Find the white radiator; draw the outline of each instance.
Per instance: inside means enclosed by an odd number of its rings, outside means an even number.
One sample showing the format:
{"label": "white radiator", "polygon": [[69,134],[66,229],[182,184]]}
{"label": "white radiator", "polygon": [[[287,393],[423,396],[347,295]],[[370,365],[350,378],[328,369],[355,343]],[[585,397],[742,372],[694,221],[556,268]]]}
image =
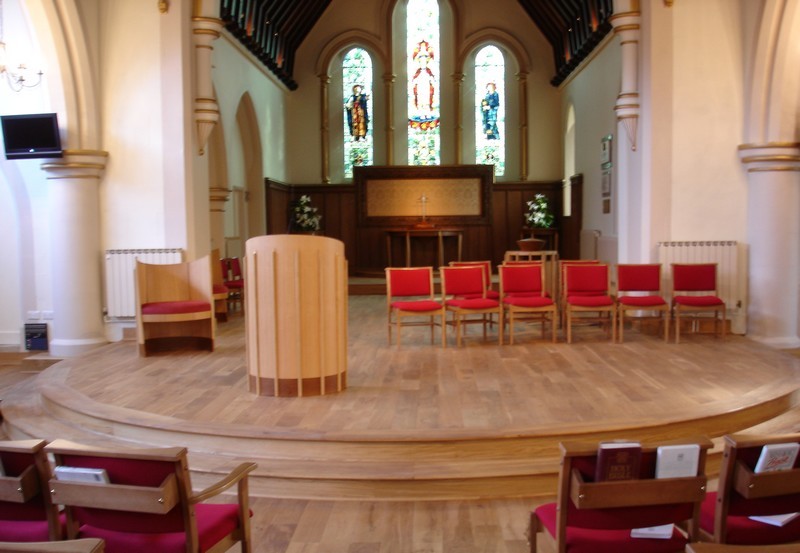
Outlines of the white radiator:
{"label": "white radiator", "polygon": [[679,241],[675,242],[658,242],[658,255],[666,281],[665,288],[668,292],[672,288],[671,263],[717,263],[718,294],[726,303],[727,315],[731,322],[731,328],[734,333],[742,334],[746,332],[747,298],[747,270],[746,253],[742,245],[735,241]]}
{"label": "white radiator", "polygon": [[126,318],[133,318],[136,314],[136,297],[134,273],[137,259],[142,262],[153,264],[166,264],[179,263],[183,261],[183,249],[119,249],[119,250],[105,250],[105,309],[106,317],[111,319]]}

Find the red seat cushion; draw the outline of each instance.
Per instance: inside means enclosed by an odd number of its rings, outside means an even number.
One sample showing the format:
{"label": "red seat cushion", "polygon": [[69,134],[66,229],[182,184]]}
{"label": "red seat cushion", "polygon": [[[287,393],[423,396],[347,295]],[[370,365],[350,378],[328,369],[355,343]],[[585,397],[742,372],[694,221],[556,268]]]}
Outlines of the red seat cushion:
{"label": "red seat cushion", "polygon": [[49,541],[49,532],[47,520],[2,520],[0,523],[0,541],[17,542]]}
{"label": "red seat cushion", "polygon": [[643,307],[649,307],[667,305],[666,301],[661,296],[654,296],[623,296],[618,298],[619,303],[626,306]]}
{"label": "red seat cushion", "polygon": [[[185,553],[186,549],[185,532],[153,533],[138,532],[129,533],[104,529],[87,525],[80,527],[79,538],[99,538],[105,540],[105,553],[125,553],[138,552],[161,553]],[[195,506],[200,548],[201,552],[207,551],[226,536],[239,527],[238,506],[234,504],[201,504]]]}
{"label": "red seat cushion", "polygon": [[499,305],[498,301],[486,298],[477,298],[473,299],[451,299],[446,301],[447,306],[457,307],[461,309],[468,309],[479,310],[497,308]]}
{"label": "red seat cushion", "polygon": [[553,301],[549,298],[540,296],[513,296],[504,298],[504,303],[511,306],[532,308],[543,307],[553,305]]}
{"label": "red seat cushion", "polygon": [[[669,539],[631,538],[629,529],[620,529],[602,530],[572,527],[567,527],[566,548],[567,553],[676,553],[684,551],[687,540],[677,529],[673,530],[673,536]],[[554,536],[556,531],[556,503],[549,503],[536,508],[535,512],[547,532]]]}
{"label": "red seat cushion", "polygon": [[214,284],[212,288],[213,295],[214,294],[227,294],[229,291],[228,287],[224,285],[220,284]]}
{"label": "red seat cushion", "polygon": [[230,288],[235,288],[239,289],[244,287],[244,280],[242,279],[234,279],[236,280],[225,281],[224,285]]}
{"label": "red seat cushion", "polygon": [[[782,527],[769,525],[765,523],[754,521],[745,516],[735,516],[729,515],[727,519],[727,531],[726,542],[731,544],[754,545],[776,544],[800,541],[800,518],[796,518]],[[700,519],[700,527],[705,531],[713,534],[717,492],[706,493],[705,499],[701,506]],[[777,498],[767,498],[773,500]]]}
{"label": "red seat cushion", "polygon": [[436,301],[428,300],[420,300],[418,301],[396,301],[391,303],[391,307],[403,311],[426,312],[440,310],[442,309],[442,305]]}
{"label": "red seat cushion", "polygon": [[142,305],[142,313],[149,315],[174,314],[202,312],[211,310],[211,306],[208,302],[197,300],[186,301],[158,302],[146,303]]}
{"label": "red seat cushion", "polygon": [[719,305],[723,305],[724,302],[716,296],[705,295],[703,296],[674,296],[673,301],[676,304],[697,307],[702,307]]}
{"label": "red seat cushion", "polygon": [[604,307],[613,305],[613,301],[611,297],[607,295],[594,295],[590,296],[568,296],[568,303],[571,305],[581,307]]}

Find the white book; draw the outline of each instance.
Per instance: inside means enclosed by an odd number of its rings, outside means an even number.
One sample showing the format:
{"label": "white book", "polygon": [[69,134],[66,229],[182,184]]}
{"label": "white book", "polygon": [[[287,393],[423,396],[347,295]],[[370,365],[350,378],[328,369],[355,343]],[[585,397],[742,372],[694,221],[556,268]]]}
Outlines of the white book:
{"label": "white book", "polygon": [[631,531],[631,537],[636,538],[667,539],[672,537],[674,528],[674,524],[667,524],[652,527],[633,529]]}
{"label": "white book", "polygon": [[762,447],[761,453],[754,470],[757,473],[781,470],[789,470],[793,468],[795,461],[800,450],[800,443],[783,443],[779,444],[767,444]]}
{"label": "white book", "polygon": [[[755,473],[789,470],[793,468],[800,448],[800,443],[781,443],[779,444],[768,444],[764,445],[754,470]],[[751,516],[750,519],[756,521],[775,526],[783,526],[796,517],[799,513],[786,513],[788,514],[774,515]]]}
{"label": "white book", "polygon": [[[699,465],[700,448],[699,444],[683,444],[662,446],[657,449],[656,470],[655,478],[673,478],[697,476]],[[674,527],[673,523],[651,527],[631,529],[631,537],[638,538],[668,539],[672,537]]]}
{"label": "white book", "polygon": [[4,476],[6,475],[5,472],[2,462],[2,460],[0,460],[0,476]]}
{"label": "white book", "polygon": [[53,472],[57,480],[66,481],[96,483],[110,483],[105,469],[61,466],[57,466]]}
{"label": "white book", "polygon": [[749,518],[752,520],[764,523],[775,526],[783,526],[789,522],[797,517],[800,513],[790,513],[786,514],[779,515],[759,516],[750,516]]}

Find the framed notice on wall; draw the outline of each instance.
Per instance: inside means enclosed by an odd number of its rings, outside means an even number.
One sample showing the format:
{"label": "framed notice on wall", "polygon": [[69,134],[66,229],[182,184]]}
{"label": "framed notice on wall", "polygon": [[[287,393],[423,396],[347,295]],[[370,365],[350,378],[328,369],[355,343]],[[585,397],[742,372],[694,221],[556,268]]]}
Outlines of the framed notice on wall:
{"label": "framed notice on wall", "polygon": [[601,168],[606,169],[611,167],[612,163],[612,141],[613,143],[612,135],[609,134],[602,138],[601,143]]}

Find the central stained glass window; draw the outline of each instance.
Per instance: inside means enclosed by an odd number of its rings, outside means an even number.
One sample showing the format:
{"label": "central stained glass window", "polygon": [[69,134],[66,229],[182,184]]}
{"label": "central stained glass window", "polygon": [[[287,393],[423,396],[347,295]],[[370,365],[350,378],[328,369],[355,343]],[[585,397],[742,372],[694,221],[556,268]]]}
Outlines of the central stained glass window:
{"label": "central stained glass window", "polygon": [[436,0],[409,0],[407,7],[407,53],[408,75],[408,165],[440,165],[440,63],[439,7]]}

